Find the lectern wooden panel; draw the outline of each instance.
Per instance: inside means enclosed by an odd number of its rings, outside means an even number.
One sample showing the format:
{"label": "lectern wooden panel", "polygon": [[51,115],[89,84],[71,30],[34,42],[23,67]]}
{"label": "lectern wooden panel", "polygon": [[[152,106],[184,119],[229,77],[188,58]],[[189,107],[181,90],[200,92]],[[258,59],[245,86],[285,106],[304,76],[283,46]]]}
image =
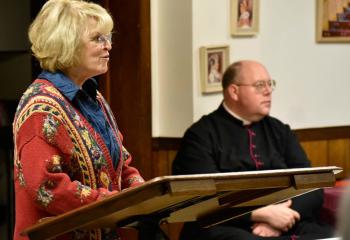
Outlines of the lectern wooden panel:
{"label": "lectern wooden panel", "polygon": [[137,221],[141,216],[152,215],[169,222],[177,222],[198,221],[202,226],[207,227],[220,223],[241,215],[261,206],[274,203],[320,188],[335,186],[335,175],[342,170],[337,167],[319,167],[315,168],[306,168],[229,173],[168,176],[158,177],[148,181],[143,185],[135,188],[129,189],[98,202],[93,203],[58,216],[50,218],[34,225],[22,232],[32,239],[46,239],[55,237],[74,230],[101,227],[110,227],[127,225]]}

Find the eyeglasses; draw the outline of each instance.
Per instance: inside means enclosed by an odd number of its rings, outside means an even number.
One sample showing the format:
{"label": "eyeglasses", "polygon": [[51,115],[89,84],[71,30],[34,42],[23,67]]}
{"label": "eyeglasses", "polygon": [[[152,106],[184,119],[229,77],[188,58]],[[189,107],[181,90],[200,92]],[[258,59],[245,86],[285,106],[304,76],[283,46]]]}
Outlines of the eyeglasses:
{"label": "eyeglasses", "polygon": [[275,89],[276,85],[276,81],[274,80],[259,80],[254,83],[250,84],[236,84],[234,85],[241,86],[250,86],[255,88],[257,93],[262,93],[267,87],[271,88],[272,92]]}
{"label": "eyeglasses", "polygon": [[98,35],[92,38],[92,42],[93,41],[99,44],[104,45],[108,42],[110,43],[108,44],[112,44],[112,34],[105,35],[101,34]]}

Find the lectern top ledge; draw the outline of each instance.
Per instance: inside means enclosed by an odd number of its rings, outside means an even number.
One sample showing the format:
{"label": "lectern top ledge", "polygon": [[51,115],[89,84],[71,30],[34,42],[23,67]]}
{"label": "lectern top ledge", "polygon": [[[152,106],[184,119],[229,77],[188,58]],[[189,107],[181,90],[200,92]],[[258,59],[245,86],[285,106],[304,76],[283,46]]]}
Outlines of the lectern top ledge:
{"label": "lectern top ledge", "polygon": [[30,239],[36,240],[53,238],[74,230],[107,227],[113,227],[131,223],[138,220],[140,216],[151,215],[157,216],[168,222],[182,222],[197,221],[204,227],[209,227],[231,219],[246,213],[258,207],[278,202],[316,189],[334,186],[336,179],[335,175],[343,170],[339,167],[331,166],[327,167],[300,168],[288,169],[226,173],[167,176],[157,177],[148,181],[143,185],[135,188],[129,189],[105,199],[48,219],[38,223],[24,230],[21,234],[28,235]]}

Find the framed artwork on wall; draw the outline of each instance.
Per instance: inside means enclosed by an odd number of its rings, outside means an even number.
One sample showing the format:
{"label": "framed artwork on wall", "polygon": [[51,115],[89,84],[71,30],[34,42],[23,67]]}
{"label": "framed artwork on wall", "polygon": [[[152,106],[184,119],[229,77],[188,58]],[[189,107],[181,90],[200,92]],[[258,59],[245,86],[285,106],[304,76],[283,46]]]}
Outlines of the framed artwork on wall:
{"label": "framed artwork on wall", "polygon": [[253,36],[259,33],[259,0],[231,0],[231,36]]}
{"label": "framed artwork on wall", "polygon": [[217,45],[215,46],[205,46],[200,48],[200,73],[201,81],[202,93],[209,93],[218,92],[222,91],[222,85],[221,87],[222,77],[224,72],[229,63],[229,45]]}
{"label": "framed artwork on wall", "polygon": [[317,0],[317,9],[316,20],[317,24],[316,29],[316,42],[350,42],[350,0]]}

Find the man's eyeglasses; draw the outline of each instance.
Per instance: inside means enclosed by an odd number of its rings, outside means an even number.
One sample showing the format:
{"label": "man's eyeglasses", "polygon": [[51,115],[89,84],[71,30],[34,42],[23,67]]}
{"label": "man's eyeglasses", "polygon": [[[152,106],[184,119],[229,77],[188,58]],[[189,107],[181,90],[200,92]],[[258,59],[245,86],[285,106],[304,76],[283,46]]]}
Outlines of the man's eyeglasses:
{"label": "man's eyeglasses", "polygon": [[108,41],[110,45],[111,43],[112,45],[112,34],[105,35],[101,34],[98,35],[93,38],[92,37],[92,41],[93,41],[99,44],[103,45],[107,43]]}
{"label": "man's eyeglasses", "polygon": [[241,86],[250,86],[255,88],[257,93],[262,93],[267,87],[271,88],[272,92],[275,89],[276,85],[276,81],[274,80],[259,80],[254,83],[250,84],[236,84],[234,85]]}

